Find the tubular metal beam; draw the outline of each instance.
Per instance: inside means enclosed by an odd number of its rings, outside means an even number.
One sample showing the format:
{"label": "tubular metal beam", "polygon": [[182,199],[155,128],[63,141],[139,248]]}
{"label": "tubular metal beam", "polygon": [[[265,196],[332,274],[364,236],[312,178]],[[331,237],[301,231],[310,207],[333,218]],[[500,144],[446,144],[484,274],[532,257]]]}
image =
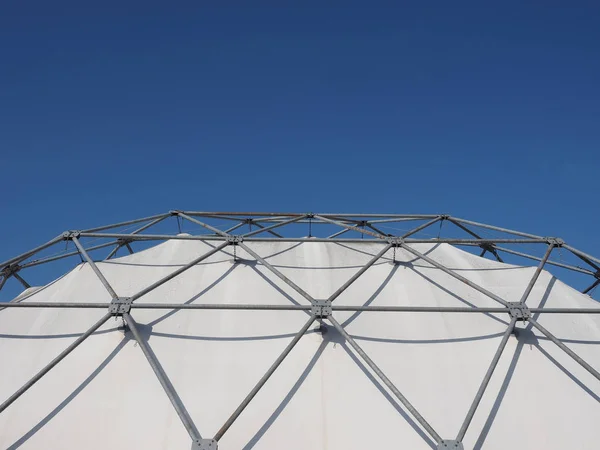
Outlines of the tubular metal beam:
{"label": "tubular metal beam", "polygon": [[[482,239],[482,237],[465,226],[459,222],[456,221],[451,218],[448,218],[449,221],[461,229],[477,239]],[[495,256],[498,261],[502,263],[504,262],[500,256],[499,256],[497,251],[495,247],[492,247],[489,251]],[[488,249],[484,249],[480,256],[483,257],[483,256]]]}
{"label": "tubular metal beam", "polygon": [[125,321],[155,374],[168,397],[192,440],[200,439],[201,437],[197,432],[192,420],[182,406],[180,401],[172,385],[153,354],[149,346],[140,334],[135,321],[129,313],[124,313],[123,317]]}
{"label": "tubular metal beam", "polygon": [[[279,238],[283,238],[283,236],[271,230],[268,230],[267,233]],[[251,223],[253,224],[259,228],[263,229],[267,228],[258,222],[254,221]]]}
{"label": "tubular metal beam", "polygon": [[524,304],[526,301],[542,271],[544,266],[548,260],[549,257],[554,247],[554,244],[549,244],[546,252],[544,256],[538,266],[534,274],[527,287],[520,300],[520,303]]}
{"label": "tubular metal beam", "polygon": [[11,404],[30,388],[62,360],[86,339],[105,323],[111,316],[111,314],[106,314],[82,335],[78,338],[54,359],[25,384],[3,403],[0,406],[0,414]]}
{"label": "tubular metal beam", "polygon": [[[582,292],[583,294],[587,294],[596,287],[600,284],[600,279],[598,280],[597,280],[591,285],[583,291]],[[1,286],[0,284],[0,288],[1,290]]]}
{"label": "tubular metal beam", "polygon": [[286,221],[277,223],[268,227],[253,231],[242,235],[242,237],[246,238],[261,233],[266,232],[279,227],[295,222],[307,217],[306,215],[302,215],[304,216],[295,217]]}
{"label": "tubular metal beam", "polygon": [[400,239],[403,239],[408,237],[442,220],[442,217],[440,216],[413,229],[401,236],[400,235]]}
{"label": "tubular metal beam", "polygon": [[[554,266],[572,270],[577,272],[584,273],[590,275],[594,275],[594,272],[578,267],[561,263],[554,261],[547,261],[546,264]],[[502,247],[494,246],[494,248],[500,251],[518,256],[529,259],[537,261],[541,261],[543,259],[538,257],[506,248]]]}
{"label": "tubular metal beam", "polygon": [[600,380],[600,373],[593,368],[574,352],[553,335],[535,320],[531,318],[527,319],[532,325],[564,351],[572,358],[593,375],[596,379]]}
{"label": "tubular metal beam", "polygon": [[[196,309],[201,310],[283,310],[287,311],[312,310],[312,305],[303,305],[247,304],[184,304],[160,303],[133,303],[130,308],[145,309],[162,309],[177,310],[181,309],[192,310]],[[388,312],[419,312],[428,313],[432,312],[445,313],[508,313],[507,307],[454,307],[400,306],[367,306],[333,305],[330,308],[334,311]],[[86,309],[107,308],[111,303],[53,302],[9,302],[1,304],[1,308],[77,308]],[[600,314],[600,308],[528,308],[533,313],[582,314]]]}
{"label": "tubular metal beam", "polygon": [[568,245],[564,244],[563,243],[562,247],[570,251],[598,271],[600,270],[600,267],[596,264],[600,264],[600,260],[577,249]]}
{"label": "tubular metal beam", "polygon": [[181,217],[187,220],[197,224],[203,227],[212,231],[220,236],[225,237],[231,236],[227,233],[226,233],[219,229],[200,221],[185,214],[178,211],[177,216]]}
{"label": "tubular metal beam", "polygon": [[64,240],[64,236],[60,235],[51,240],[46,243],[39,246],[31,250],[6,261],[0,263],[0,269],[5,268],[5,267],[15,263],[18,263],[39,252],[63,240]]}
{"label": "tubular metal beam", "polygon": [[336,237],[346,233],[352,230],[349,229],[344,229],[331,235],[326,238],[328,239],[332,239],[336,238]]}
{"label": "tubular metal beam", "polygon": [[179,275],[205,259],[220,251],[224,248],[229,245],[229,242],[225,242],[220,245],[214,248],[208,252],[192,261],[179,269],[175,270],[175,271],[149,286],[131,297],[132,302],[138,299],[143,296],[162,285],[168,281]]}
{"label": "tubular metal beam", "polygon": [[335,319],[331,315],[327,319],[339,332],[353,349],[358,353],[365,362],[390,390],[428,433],[433,437],[436,442],[440,442],[443,440],[432,427],[421,415],[401,392],[396,387],[353,339]]}
{"label": "tubular metal beam", "polygon": [[[71,256],[80,255],[80,251],[74,251],[72,252],[64,253],[64,254],[37,260],[34,260],[28,263],[22,265],[21,268],[22,269],[39,265],[58,260],[66,258]],[[97,245],[98,246],[89,247],[85,250],[88,252],[118,244],[119,241],[113,241]]]}
{"label": "tubular metal beam", "polygon": [[167,213],[156,215],[138,219],[117,223],[100,227],[92,228],[81,231],[87,233],[96,232],[108,229],[115,228],[138,223],[149,221],[160,218],[165,218],[171,216]]}
{"label": "tubular metal beam", "polygon": [[449,217],[454,221],[462,223],[489,229],[506,233],[528,238],[535,239],[543,239],[543,237],[527,233],[525,233],[509,229],[503,228],[481,223],[459,218],[455,217]]}
{"label": "tubular metal beam", "polygon": [[234,412],[216,434],[213,439],[219,441],[259,391],[299,341],[316,319],[315,316],[311,316],[306,323],[287,346],[279,357],[275,361],[251,391],[245,398]]}
{"label": "tubular metal beam", "polygon": [[277,269],[255,252],[242,242],[238,244],[247,252],[279,278],[289,286],[293,288],[297,292],[310,302],[312,303],[314,300],[310,295],[297,285],[284,275]]}
{"label": "tubular metal beam", "polygon": [[387,252],[392,246],[392,244],[388,244],[376,255],[368,262],[355,274],[342,286],[331,295],[328,300],[332,302],[348,288],[352,284],[365,272]]}
{"label": "tubular metal beam", "polygon": [[[136,235],[113,233],[85,233],[81,232],[80,237],[103,238],[129,238],[134,241],[142,240],[146,241],[159,240],[193,240],[222,241],[227,238],[223,236],[205,235],[154,235],[148,234]],[[547,239],[483,239],[479,240],[475,239],[456,239],[444,238],[422,239],[411,239],[409,238],[404,240],[407,243],[427,243],[431,244],[440,243],[472,245],[503,243],[512,244],[525,244],[542,243],[547,244]],[[293,238],[289,237],[279,238],[269,238],[251,237],[244,240],[247,242],[330,242],[333,240],[326,238]],[[340,239],[336,242],[345,243],[355,243],[376,242],[387,243],[389,236],[381,236],[381,238],[367,239]],[[367,234],[374,234],[367,230],[347,225],[340,225],[352,230]]]}
{"label": "tubular metal beam", "polygon": [[449,275],[457,279],[501,304],[508,306],[508,302],[484,288],[451,270],[439,263],[425,255],[404,244],[401,244],[401,247],[416,256],[417,256],[432,265],[438,268]]}
{"label": "tubular metal beam", "polygon": [[482,381],[474,399],[457,436],[456,441],[462,442],[478,406],[483,396],[489,382],[506,345],[510,336],[512,333],[516,324],[517,319],[513,318],[503,336],[498,348]]}
{"label": "tubular metal beam", "polygon": [[13,273],[13,276],[23,285],[26,290],[32,286],[26,281],[17,273]]}
{"label": "tubular metal beam", "polygon": [[107,280],[101,272],[97,266],[80,243],[77,237],[73,236],[72,240],[78,249],[81,254],[88,263],[96,275],[100,280],[113,299],[117,298],[118,296]]}
{"label": "tubular metal beam", "polygon": [[346,229],[356,231],[360,233],[364,233],[379,239],[385,239],[387,235],[382,235],[378,233],[351,225],[335,220],[324,217],[320,215],[314,215],[314,217],[326,222],[334,224]]}

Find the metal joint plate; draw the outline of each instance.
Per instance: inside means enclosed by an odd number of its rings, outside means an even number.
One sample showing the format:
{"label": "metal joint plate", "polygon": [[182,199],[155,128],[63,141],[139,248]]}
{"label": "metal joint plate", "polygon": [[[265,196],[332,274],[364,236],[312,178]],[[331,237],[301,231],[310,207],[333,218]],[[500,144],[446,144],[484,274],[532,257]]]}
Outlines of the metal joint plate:
{"label": "metal joint plate", "polygon": [[315,300],[312,304],[311,312],[314,316],[319,317],[327,317],[331,316],[332,312],[331,301],[327,300]]}
{"label": "metal joint plate", "polygon": [[125,313],[129,313],[131,309],[132,300],[128,297],[124,298],[120,297],[112,300],[108,308],[109,313],[113,315],[121,315]]}
{"label": "metal joint plate", "polygon": [[508,309],[511,318],[515,318],[519,321],[527,321],[531,317],[531,313],[529,309],[526,305],[519,302],[509,302]]}
{"label": "metal joint plate", "polygon": [[461,442],[454,440],[444,440],[439,443],[438,442],[437,450],[464,450],[464,446],[463,446],[462,442]]}
{"label": "metal joint plate", "polygon": [[234,245],[243,241],[243,237],[241,236],[235,236],[231,235],[226,237],[226,241],[231,244],[235,244]]}
{"label": "metal joint plate", "polygon": [[80,236],[80,231],[78,230],[70,230],[63,233],[64,240],[65,239],[79,238]]}
{"label": "metal joint plate", "polygon": [[559,238],[553,237],[546,237],[546,239],[547,243],[556,247],[560,247],[564,244],[564,240]]}
{"label": "metal joint plate", "polygon": [[404,243],[404,239],[403,239],[396,237],[389,237],[385,240],[387,240],[387,242],[395,247],[399,247],[400,246]]}
{"label": "metal joint plate", "polygon": [[218,448],[218,442],[213,439],[197,439],[193,442],[192,446],[192,450],[217,450]]}

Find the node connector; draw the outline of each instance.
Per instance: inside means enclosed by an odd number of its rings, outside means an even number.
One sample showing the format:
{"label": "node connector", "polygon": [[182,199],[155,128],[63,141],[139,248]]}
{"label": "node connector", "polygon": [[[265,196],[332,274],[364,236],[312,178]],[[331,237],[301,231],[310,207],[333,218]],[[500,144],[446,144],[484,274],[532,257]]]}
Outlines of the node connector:
{"label": "node connector", "polygon": [[314,213],[310,212],[308,213],[306,213],[306,217],[311,219],[314,218]]}
{"label": "node connector", "polygon": [[450,217],[450,215],[446,214],[442,214],[439,216],[440,220],[448,220]]}
{"label": "node connector", "polygon": [[548,244],[553,246],[556,247],[563,247],[561,246],[565,243],[563,239],[554,237],[547,237],[545,238]]}
{"label": "node connector", "polygon": [[510,313],[511,318],[515,318],[519,321],[527,321],[531,317],[531,313],[529,308],[524,304],[520,302],[509,302],[508,309],[509,315]]}
{"label": "node connector", "polygon": [[218,444],[216,440],[212,439],[197,439],[193,442],[192,446],[192,450],[217,450],[218,448]]}
{"label": "node connector", "polygon": [[386,241],[394,247],[399,247],[404,243],[404,239],[397,237],[390,236],[392,237],[386,237]]}
{"label": "node connector", "polygon": [[243,242],[243,238],[242,236],[234,235],[228,235],[230,236],[226,236],[225,240],[229,243],[235,245],[236,245],[241,242]]}
{"label": "node connector", "polygon": [[464,446],[463,446],[462,442],[461,442],[454,440],[442,440],[442,441],[438,443],[437,450],[464,450]]}
{"label": "node connector", "polygon": [[67,230],[69,231],[65,231],[62,235],[64,240],[71,240],[74,238],[79,238],[81,233],[79,230]]}
{"label": "node connector", "polygon": [[315,317],[320,318],[325,318],[331,316],[332,312],[331,301],[327,300],[315,300],[312,304],[311,312]]}
{"label": "node connector", "polygon": [[170,216],[175,216],[179,215],[182,211],[180,210],[171,210],[168,212],[172,215]]}
{"label": "node connector", "polygon": [[109,305],[108,312],[115,316],[121,316],[126,313],[130,313],[132,301],[130,297],[119,297],[113,299]]}

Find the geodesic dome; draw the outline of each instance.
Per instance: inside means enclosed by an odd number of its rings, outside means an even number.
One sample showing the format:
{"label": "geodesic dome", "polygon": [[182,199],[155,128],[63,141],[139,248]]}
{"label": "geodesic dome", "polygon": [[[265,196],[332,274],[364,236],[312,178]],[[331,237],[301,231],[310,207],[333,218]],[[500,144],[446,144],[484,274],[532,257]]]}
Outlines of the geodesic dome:
{"label": "geodesic dome", "polygon": [[[588,294],[599,284],[599,260],[557,239],[527,234],[444,215],[394,215],[174,212],[89,230],[65,232],[46,244],[0,264],[3,286],[10,278],[22,283],[26,290],[0,308],[0,355],[4,368],[0,388],[0,448],[119,449],[352,449],[375,448],[444,449],[596,449],[600,440],[599,372],[600,307]],[[31,287],[28,272],[75,259],[55,281]],[[559,280],[545,269],[573,272],[589,280],[582,293]],[[63,241],[74,247],[55,254],[43,254]],[[506,257],[537,261],[537,266],[520,265]],[[174,217],[178,226],[164,233],[168,217]],[[567,253],[586,266],[567,260]],[[184,222],[197,228],[182,229]]]}

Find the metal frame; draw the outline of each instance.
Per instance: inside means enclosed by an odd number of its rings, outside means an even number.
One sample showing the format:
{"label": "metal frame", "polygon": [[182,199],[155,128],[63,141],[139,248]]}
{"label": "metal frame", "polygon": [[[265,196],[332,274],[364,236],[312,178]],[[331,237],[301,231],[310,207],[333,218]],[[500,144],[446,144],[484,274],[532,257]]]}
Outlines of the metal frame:
{"label": "metal frame", "polygon": [[[0,290],[12,276],[26,288],[31,286],[18,272],[29,268],[77,255],[89,265],[110,296],[110,301],[103,303],[62,302],[58,303],[23,302],[26,297],[2,305],[1,310],[5,308],[74,308],[105,309],[104,316],[18,390],[0,405],[0,414],[100,327],[111,317],[120,316],[132,334],[190,436],[194,448],[216,450],[220,440],[315,321],[327,321],[336,329],[348,344],[387,387],[437,445],[438,449],[463,448],[462,442],[511,334],[519,321],[528,322],[600,381],[600,373],[531,317],[531,313],[566,314],[600,314],[600,308],[528,308],[526,301],[544,268],[551,265],[594,277],[594,282],[582,292],[587,293],[600,284],[600,260],[566,244],[561,239],[543,237],[444,215],[351,214],[276,213],[254,212],[201,212],[173,210],[167,213],[81,231],[68,231],[46,243],[0,264]],[[211,440],[203,438],[184,408],[175,390],[137,326],[131,310],[144,309],[197,309],[301,311],[309,315],[308,320]],[[439,435],[427,421],[333,316],[336,311],[379,312],[507,313],[510,321],[455,439],[446,439]],[[134,303],[140,298],[199,263],[230,246],[235,248],[241,247],[267,270],[294,290],[305,302],[286,305],[248,304],[194,304]],[[499,307],[346,306],[332,303],[373,265],[391,251],[395,252],[398,247],[433,267],[462,282],[499,303]],[[246,242],[261,242],[265,241],[351,243],[378,243],[384,246],[346,282],[327,299],[315,299],[248,246]],[[212,249],[128,298],[119,297],[88,252],[114,246],[105,259],[111,259],[123,246],[133,253],[132,243],[143,241],[159,241],[168,239],[197,240],[209,243],[216,241]],[[411,244],[425,242],[481,247],[481,257],[488,253],[502,263],[501,252],[538,261],[538,266],[519,300],[502,298],[417,250]],[[143,233],[170,217],[182,220],[203,228],[205,234],[193,235]],[[470,238],[410,238],[435,224],[449,222],[468,234]],[[557,248],[565,248],[588,266],[580,267],[550,260],[551,252]],[[34,260],[30,259],[46,249],[64,241],[72,241],[77,250]],[[547,247],[542,257],[497,246],[501,244],[541,244]],[[386,234],[380,228],[396,223],[401,224],[414,221],[426,221],[398,235]],[[280,235],[282,228],[308,224],[308,238]],[[340,230],[328,236],[313,237],[312,228],[316,225],[337,226]],[[484,238],[470,226],[505,234],[509,237]],[[107,239],[111,241],[85,248],[82,239]],[[210,223],[216,220],[236,222],[225,231]],[[119,228],[135,224],[144,224],[131,233],[119,232]],[[245,225],[257,227],[244,234],[231,234]],[[360,239],[338,237],[349,232],[360,233]]]}

